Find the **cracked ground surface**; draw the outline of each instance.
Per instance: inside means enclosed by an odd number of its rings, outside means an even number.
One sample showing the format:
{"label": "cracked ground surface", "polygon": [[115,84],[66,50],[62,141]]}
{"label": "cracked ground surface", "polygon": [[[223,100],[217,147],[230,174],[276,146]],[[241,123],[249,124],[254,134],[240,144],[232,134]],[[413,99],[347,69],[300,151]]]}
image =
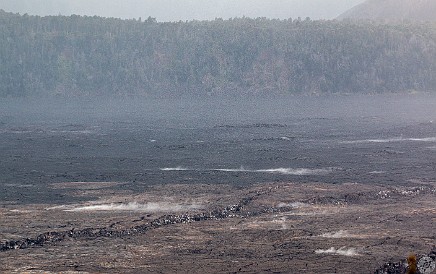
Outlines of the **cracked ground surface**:
{"label": "cracked ground surface", "polygon": [[407,184],[385,186],[373,184],[279,183],[266,183],[243,187],[211,184],[151,186],[141,193],[132,193],[119,187],[119,182],[96,183],[88,182],[76,183],[51,184],[51,188],[62,188],[67,194],[76,197],[98,197],[91,201],[62,205],[56,204],[0,204],[0,242],[38,237],[41,233],[96,228],[106,228],[116,231],[122,231],[140,225],[145,225],[166,215],[175,215],[207,213],[233,205],[248,197],[255,197],[236,214],[231,214],[225,218],[170,224],[132,235],[70,238],[36,247],[0,252],[0,273],[72,273],[76,272],[101,273],[142,273],[146,272],[175,273],[263,272],[310,273],[372,273],[387,261],[405,259],[410,253],[427,254],[436,243],[436,184],[429,182],[411,182]]}

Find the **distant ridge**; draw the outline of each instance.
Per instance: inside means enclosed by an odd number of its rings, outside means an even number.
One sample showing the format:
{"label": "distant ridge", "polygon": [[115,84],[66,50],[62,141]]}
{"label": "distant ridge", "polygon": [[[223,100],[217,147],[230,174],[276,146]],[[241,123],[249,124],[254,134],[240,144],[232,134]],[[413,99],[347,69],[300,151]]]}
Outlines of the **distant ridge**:
{"label": "distant ridge", "polygon": [[4,37],[0,51],[0,97],[49,97],[53,96],[76,97],[101,96],[110,97],[141,96],[163,98],[226,96],[244,97],[248,96],[305,95],[398,92],[436,92],[436,27],[431,24],[386,24],[342,21],[279,20],[240,18],[225,20],[160,23],[151,17],[145,20],[124,20],[92,16],[52,16],[44,17],[12,14],[0,11],[0,37]]}
{"label": "distant ridge", "polygon": [[436,0],[368,0],[363,3],[358,5],[342,14],[337,19],[341,20],[344,19],[352,19],[359,20],[363,19],[376,20],[401,21],[401,20],[420,21],[432,21],[436,22]]}

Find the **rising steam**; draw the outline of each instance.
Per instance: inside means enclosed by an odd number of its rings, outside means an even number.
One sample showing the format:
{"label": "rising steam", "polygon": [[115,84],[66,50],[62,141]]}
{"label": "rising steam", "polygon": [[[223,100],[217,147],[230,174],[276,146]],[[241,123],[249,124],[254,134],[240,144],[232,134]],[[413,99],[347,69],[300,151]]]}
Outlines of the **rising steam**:
{"label": "rising steam", "polygon": [[315,251],[316,254],[333,254],[345,256],[360,256],[355,248],[350,248],[342,247],[338,249],[331,247],[331,248],[324,250],[320,249]]}
{"label": "rising steam", "polygon": [[343,141],[340,143],[347,144],[355,144],[374,143],[382,143],[401,142],[436,142],[436,137],[418,138],[404,138],[400,137],[398,138],[378,139],[355,140],[353,141]]}
{"label": "rising steam", "polygon": [[332,172],[335,169],[331,168],[312,169],[306,168],[286,168],[264,169],[247,169],[242,167],[235,169],[190,169],[179,166],[172,168],[161,168],[160,171],[208,171],[229,172],[236,173],[240,172],[251,173],[268,173],[272,174],[291,175],[299,176],[320,175],[326,175]]}
{"label": "rising steam", "polygon": [[153,212],[177,212],[190,210],[194,210],[203,208],[203,206],[198,204],[182,204],[162,202],[157,202],[141,204],[136,202],[132,202],[125,204],[116,204],[118,203],[104,204],[92,205],[77,207],[64,210],[71,212],[96,211],[130,211]]}
{"label": "rising steam", "polygon": [[339,231],[335,232],[325,233],[319,236],[319,237],[328,238],[347,238],[353,236],[346,231],[342,230]]}

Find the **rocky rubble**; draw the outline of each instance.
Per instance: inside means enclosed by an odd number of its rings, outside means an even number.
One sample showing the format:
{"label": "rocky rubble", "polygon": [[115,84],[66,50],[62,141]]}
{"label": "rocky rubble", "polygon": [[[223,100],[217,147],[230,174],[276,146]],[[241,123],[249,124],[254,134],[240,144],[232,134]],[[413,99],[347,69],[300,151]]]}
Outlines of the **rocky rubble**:
{"label": "rocky rubble", "polygon": [[419,262],[425,257],[428,259],[429,257],[435,264],[436,262],[436,245],[428,255],[422,255],[417,257],[418,266],[417,267],[417,272],[413,272],[411,271],[406,259],[396,262],[390,262],[386,263],[381,267],[375,271],[375,274],[407,274],[411,273],[420,274],[428,274],[433,273],[434,269],[435,271],[434,264],[432,266],[426,265],[428,266],[420,266]]}
{"label": "rocky rubble", "polygon": [[[237,217],[242,218],[257,216],[266,213],[288,212],[294,209],[292,206],[280,206],[278,207],[268,206],[251,211],[243,211],[243,208],[262,195],[269,193],[273,190],[268,188],[267,190],[259,191],[253,193],[249,196],[242,199],[237,203],[223,208],[201,213],[194,214],[164,215],[150,222],[129,228],[123,229],[111,229],[112,226],[100,228],[87,228],[78,230],[74,229],[58,232],[47,232],[39,235],[35,238],[28,238],[20,240],[12,240],[0,244],[0,252],[16,249],[24,249],[34,247],[38,247],[70,239],[80,239],[106,237],[121,237],[141,234],[153,229],[168,225],[181,224],[211,220],[218,220]],[[303,201],[309,204],[332,204],[337,205],[356,204],[360,203],[364,200],[376,199],[385,199],[385,196],[381,197],[380,195],[366,192],[359,192],[361,193],[346,194],[336,197],[332,196],[316,197]],[[424,187],[419,188],[395,189],[389,190],[390,195],[396,194],[405,196],[426,193],[434,193],[434,188]],[[405,269],[404,262],[391,262],[384,265],[377,273],[403,273],[401,269]]]}
{"label": "rocky rubble", "polygon": [[218,209],[205,213],[173,215],[164,215],[148,223],[130,228],[117,230],[106,227],[102,228],[87,228],[79,230],[74,229],[61,232],[49,232],[38,235],[36,238],[29,238],[21,240],[12,240],[4,243],[0,243],[0,252],[16,249],[24,249],[34,247],[40,247],[69,239],[97,238],[102,237],[120,237],[144,233],[152,229],[174,224],[179,224],[197,222],[209,220],[217,220],[236,217],[244,218],[245,217],[257,215],[266,212],[272,212],[285,211],[289,209],[285,207],[279,208],[272,208],[268,207],[256,212],[242,212],[242,209],[257,197],[264,193],[257,192],[254,196],[244,198],[236,204],[228,206],[222,209]]}

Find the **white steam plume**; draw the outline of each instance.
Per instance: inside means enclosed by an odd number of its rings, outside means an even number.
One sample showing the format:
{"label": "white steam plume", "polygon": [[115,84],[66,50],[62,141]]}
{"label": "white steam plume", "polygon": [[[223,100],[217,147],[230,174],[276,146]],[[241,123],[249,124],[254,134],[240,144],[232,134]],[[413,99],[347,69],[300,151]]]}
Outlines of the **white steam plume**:
{"label": "white steam plume", "polygon": [[153,212],[164,212],[166,211],[175,212],[191,210],[200,209],[204,206],[197,204],[182,204],[161,202],[149,203],[142,204],[135,202],[129,202],[131,203],[123,204],[112,203],[110,204],[102,204],[83,206],[65,210],[71,212],[94,211],[130,211]]}
{"label": "white steam plume", "polygon": [[268,173],[272,174],[293,175],[297,176],[320,175],[325,175],[331,173],[333,170],[333,168],[310,169],[308,168],[286,168],[264,169],[256,169],[258,170],[250,169],[246,169],[242,167],[235,169],[194,169],[184,168],[179,166],[174,168],[161,168],[160,171],[210,171],[227,172],[231,172],[238,173],[236,172],[259,173]]}
{"label": "white steam plume", "polygon": [[320,249],[315,251],[316,254],[333,254],[345,256],[360,256],[355,248],[350,248],[342,247],[338,249],[331,247],[331,248],[324,250]]}
{"label": "white steam plume", "polygon": [[436,142],[436,137],[418,138],[404,138],[400,137],[398,138],[378,139],[369,139],[361,140],[347,141],[343,141],[340,143],[347,144],[354,144],[373,143],[381,143],[400,142]]}

